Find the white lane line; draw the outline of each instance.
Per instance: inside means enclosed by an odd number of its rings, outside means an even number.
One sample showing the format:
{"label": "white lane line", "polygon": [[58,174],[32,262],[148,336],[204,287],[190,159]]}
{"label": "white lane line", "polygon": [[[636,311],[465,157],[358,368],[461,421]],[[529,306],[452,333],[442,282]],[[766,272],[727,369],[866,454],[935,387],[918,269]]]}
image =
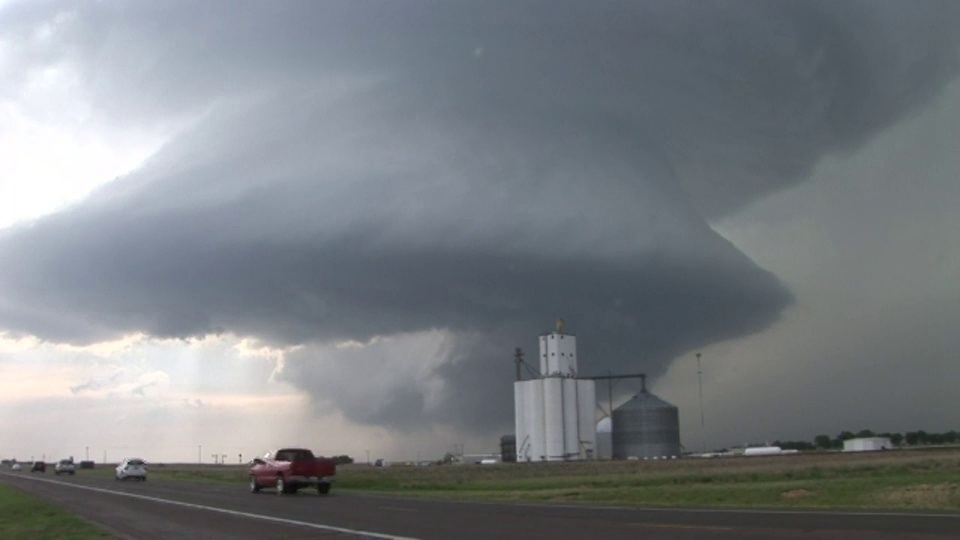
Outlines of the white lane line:
{"label": "white lane line", "polygon": [[105,489],[23,475],[18,475],[0,472],[4,476],[31,480],[113,495],[133,498],[188,508],[203,510],[285,524],[306,527],[328,531],[357,535],[368,538],[375,538],[387,540],[418,540],[413,538],[339,527],[287,519],[220,508],[153,497],[149,496]]}

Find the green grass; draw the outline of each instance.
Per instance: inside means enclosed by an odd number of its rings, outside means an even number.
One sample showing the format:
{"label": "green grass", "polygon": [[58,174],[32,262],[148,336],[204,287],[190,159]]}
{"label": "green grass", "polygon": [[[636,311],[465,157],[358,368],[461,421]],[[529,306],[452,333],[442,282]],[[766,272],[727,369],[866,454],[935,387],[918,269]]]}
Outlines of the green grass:
{"label": "green grass", "polygon": [[[937,451],[900,451],[851,454],[815,453],[790,456],[652,461],[430,466],[426,467],[396,466],[381,468],[362,465],[339,466],[334,490],[406,495],[423,497],[534,502],[662,506],[848,509],[931,510],[960,512],[960,448]],[[247,478],[246,466],[154,465],[150,473],[153,478],[243,484]]]}
{"label": "green grass", "polygon": [[151,478],[159,479],[180,480],[203,483],[235,483],[244,484],[249,480],[248,467],[244,466],[230,465],[219,466],[211,465],[206,466],[200,465],[170,465],[158,464],[150,466],[148,474]]}
{"label": "green grass", "polygon": [[0,538],[58,539],[79,540],[109,538],[110,535],[91,524],[45,501],[8,486],[0,484]]}
{"label": "green grass", "polygon": [[564,474],[563,468],[576,469],[580,464],[550,466],[557,474],[543,476],[542,471],[522,470],[532,465],[513,465],[485,466],[478,470],[471,466],[453,467],[450,473],[419,473],[415,470],[359,471],[342,470],[338,483],[339,489],[402,493],[431,497],[518,501],[609,504],[656,506],[899,509],[960,511],[960,462],[943,460],[932,460],[900,465],[883,463],[826,469],[816,466],[791,470],[739,471],[754,465],[740,459],[731,459],[727,467],[715,467],[707,474],[695,470],[698,463],[687,463],[689,470],[675,467],[659,472],[655,466],[631,471],[613,464],[598,468],[590,474]]}

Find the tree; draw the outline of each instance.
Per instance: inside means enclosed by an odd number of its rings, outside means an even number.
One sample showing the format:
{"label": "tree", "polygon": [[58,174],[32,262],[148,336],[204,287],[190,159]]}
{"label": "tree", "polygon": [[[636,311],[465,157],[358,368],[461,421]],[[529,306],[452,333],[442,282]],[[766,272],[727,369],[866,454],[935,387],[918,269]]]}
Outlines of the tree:
{"label": "tree", "polygon": [[833,446],[836,448],[842,448],[844,441],[856,438],[855,434],[849,431],[842,431],[833,441]]}
{"label": "tree", "polygon": [[900,446],[902,444],[904,439],[904,435],[901,433],[894,433],[889,436],[892,444],[896,446]]}
{"label": "tree", "polygon": [[918,432],[907,432],[905,435],[905,439],[908,445],[913,446],[918,444],[920,438]]}
{"label": "tree", "polygon": [[856,434],[856,437],[861,438],[865,438],[874,437],[875,433],[871,430],[867,429],[863,429]]}
{"label": "tree", "polygon": [[814,442],[818,448],[827,449],[831,447],[832,442],[830,436],[824,434],[820,434],[815,437]]}

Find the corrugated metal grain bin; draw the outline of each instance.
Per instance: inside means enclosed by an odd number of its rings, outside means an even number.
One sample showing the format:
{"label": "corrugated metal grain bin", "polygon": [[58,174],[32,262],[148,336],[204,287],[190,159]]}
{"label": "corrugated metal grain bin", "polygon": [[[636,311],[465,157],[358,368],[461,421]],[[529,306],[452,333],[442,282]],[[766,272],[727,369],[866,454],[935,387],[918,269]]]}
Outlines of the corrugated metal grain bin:
{"label": "corrugated metal grain bin", "polygon": [[515,435],[505,435],[500,438],[501,452],[501,462],[517,462],[517,456],[516,439]]}
{"label": "corrugated metal grain bin", "polygon": [[614,459],[643,458],[656,458],[680,456],[679,415],[677,407],[648,392],[642,392],[613,411],[612,447]]}

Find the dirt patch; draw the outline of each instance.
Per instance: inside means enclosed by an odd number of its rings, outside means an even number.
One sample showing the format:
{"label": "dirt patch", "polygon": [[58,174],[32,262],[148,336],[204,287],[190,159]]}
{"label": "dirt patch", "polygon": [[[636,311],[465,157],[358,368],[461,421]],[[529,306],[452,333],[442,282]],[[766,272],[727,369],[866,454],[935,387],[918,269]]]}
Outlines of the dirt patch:
{"label": "dirt patch", "polygon": [[960,503],[960,493],[956,484],[948,483],[941,484],[922,484],[898,488],[887,489],[877,494],[878,502],[898,507],[943,508],[956,508]]}
{"label": "dirt patch", "polygon": [[790,499],[788,500],[803,498],[813,495],[813,492],[809,490],[801,488],[783,492],[780,495],[781,499]]}

